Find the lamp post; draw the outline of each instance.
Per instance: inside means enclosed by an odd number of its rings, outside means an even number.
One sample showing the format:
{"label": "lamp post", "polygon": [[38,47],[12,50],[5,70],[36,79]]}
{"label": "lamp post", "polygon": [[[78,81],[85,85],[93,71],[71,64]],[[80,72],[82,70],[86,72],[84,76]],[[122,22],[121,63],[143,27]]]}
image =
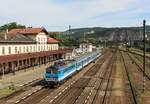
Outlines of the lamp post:
{"label": "lamp post", "polygon": [[107,46],[107,40],[105,39],[104,43],[105,41],[105,49]]}
{"label": "lamp post", "polygon": [[145,53],[146,49],[145,45],[146,39],[145,41],[146,37],[145,32],[146,28],[145,30],[146,25],[146,21],[144,19],[143,22],[143,47],[144,45],[143,50],[143,94],[145,91],[145,74],[144,76],[145,72]]}

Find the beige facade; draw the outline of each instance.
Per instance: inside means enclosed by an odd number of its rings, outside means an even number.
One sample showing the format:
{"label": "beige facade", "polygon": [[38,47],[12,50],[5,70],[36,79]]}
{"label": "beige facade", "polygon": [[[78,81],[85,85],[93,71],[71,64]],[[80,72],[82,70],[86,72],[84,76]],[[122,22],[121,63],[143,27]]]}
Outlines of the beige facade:
{"label": "beige facade", "polygon": [[41,65],[39,64],[45,64],[53,60],[56,60],[64,57],[64,56],[67,51],[68,50],[63,49],[59,49],[58,41],[48,36],[48,32],[44,29],[42,28],[29,28],[25,29],[15,29],[11,31],[7,34],[9,35],[2,38],[0,36],[0,76],[1,76],[7,73],[11,73],[15,74],[15,71],[24,69],[24,70],[29,67]]}
{"label": "beige facade", "polygon": [[38,33],[40,34],[35,35],[31,36],[33,35],[30,35],[31,38],[37,42],[35,43],[31,43],[27,44],[17,43],[18,44],[14,43],[16,44],[10,43],[9,42],[6,44],[0,44],[0,56],[3,55],[9,55],[13,54],[28,53],[36,52],[47,51],[58,50],[59,46],[58,47],[58,43],[48,43],[48,36],[43,32]]}

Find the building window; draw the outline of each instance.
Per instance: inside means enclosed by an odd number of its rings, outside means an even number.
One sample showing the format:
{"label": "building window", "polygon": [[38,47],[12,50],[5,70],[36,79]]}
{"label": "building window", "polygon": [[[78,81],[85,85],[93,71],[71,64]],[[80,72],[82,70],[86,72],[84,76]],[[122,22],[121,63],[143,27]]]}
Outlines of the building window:
{"label": "building window", "polygon": [[42,44],[42,39],[43,38],[40,38],[41,40],[40,40]]}
{"label": "building window", "polygon": [[36,47],[34,46],[33,45],[34,49],[34,53],[36,51]]}
{"label": "building window", "polygon": [[25,45],[23,48],[23,52],[25,53]]}
{"label": "building window", "polygon": [[19,52],[20,54],[22,50],[21,49],[21,45],[19,48]]}
{"label": "building window", "polygon": [[11,47],[8,47],[9,54],[11,54]]}
{"label": "building window", "polygon": [[2,47],[2,53],[4,56],[5,52],[5,47]]}
{"label": "building window", "polygon": [[30,46],[30,52],[32,52],[32,46]]}
{"label": "building window", "polygon": [[15,53],[17,53],[17,47],[15,47]]}
{"label": "building window", "polygon": [[41,46],[41,51],[43,51],[43,46]]}
{"label": "building window", "polygon": [[38,46],[38,51],[40,51],[40,46]]}
{"label": "building window", "polygon": [[27,48],[27,52],[29,52],[29,47],[27,46],[26,50]]}
{"label": "building window", "polygon": [[38,42],[40,42],[40,38],[38,38]]}
{"label": "building window", "polygon": [[51,45],[50,50],[52,50],[52,46]]}

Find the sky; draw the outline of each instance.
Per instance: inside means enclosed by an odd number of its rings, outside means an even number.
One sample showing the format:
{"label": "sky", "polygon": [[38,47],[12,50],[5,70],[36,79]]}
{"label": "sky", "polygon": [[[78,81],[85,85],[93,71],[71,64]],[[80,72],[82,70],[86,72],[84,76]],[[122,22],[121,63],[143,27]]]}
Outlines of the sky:
{"label": "sky", "polygon": [[27,26],[36,27],[44,27],[49,31],[63,31],[67,30],[69,25],[73,28],[94,27],[123,27],[138,26],[142,26],[142,22],[144,18],[145,20],[146,18],[147,24],[150,24],[150,0],[0,0],[0,25],[1,25],[12,22],[16,22],[20,24],[23,24]]}

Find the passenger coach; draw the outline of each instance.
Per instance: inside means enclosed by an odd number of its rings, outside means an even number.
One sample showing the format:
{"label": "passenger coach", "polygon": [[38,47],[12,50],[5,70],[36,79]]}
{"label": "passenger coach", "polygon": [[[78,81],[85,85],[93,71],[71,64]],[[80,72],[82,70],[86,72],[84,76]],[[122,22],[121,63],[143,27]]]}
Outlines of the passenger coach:
{"label": "passenger coach", "polygon": [[71,76],[76,72],[80,70],[85,66],[97,58],[101,55],[99,51],[96,51],[92,53],[89,53],[80,57],[76,58],[72,60],[60,60],[54,63],[55,64],[51,66],[46,68],[45,75],[45,81],[49,84],[47,85],[52,85],[61,83],[66,79]]}

